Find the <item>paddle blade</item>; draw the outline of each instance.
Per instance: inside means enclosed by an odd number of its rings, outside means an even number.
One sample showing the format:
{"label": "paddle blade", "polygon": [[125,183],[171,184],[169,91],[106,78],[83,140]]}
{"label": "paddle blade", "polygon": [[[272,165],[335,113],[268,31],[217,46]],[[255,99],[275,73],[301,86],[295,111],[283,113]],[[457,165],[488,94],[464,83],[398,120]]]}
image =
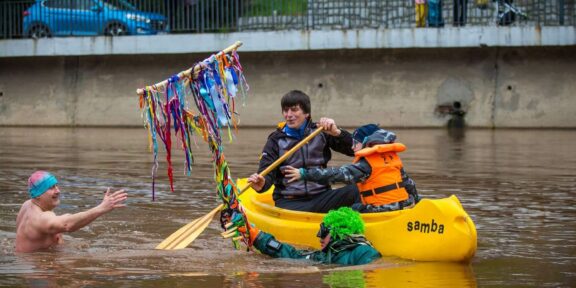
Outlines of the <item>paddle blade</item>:
{"label": "paddle blade", "polygon": [[201,219],[205,217],[206,216],[204,216],[194,220],[176,231],[156,246],[155,249],[162,249],[171,250],[171,248],[167,248],[173,246],[176,240],[181,238],[183,236],[181,235],[186,235],[191,228],[196,225]]}
{"label": "paddle blade", "polygon": [[221,203],[220,205],[204,216],[194,220],[181,228],[172,234],[164,240],[159,244],[157,245],[155,249],[168,250],[182,249],[186,247],[191,243],[204,231],[211,221],[214,216],[220,211],[223,206]]}

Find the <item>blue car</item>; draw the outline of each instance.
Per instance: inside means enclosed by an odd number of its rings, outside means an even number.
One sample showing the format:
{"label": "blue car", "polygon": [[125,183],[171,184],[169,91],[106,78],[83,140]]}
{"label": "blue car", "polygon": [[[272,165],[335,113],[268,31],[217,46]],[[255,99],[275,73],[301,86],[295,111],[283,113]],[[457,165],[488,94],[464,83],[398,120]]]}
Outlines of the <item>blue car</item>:
{"label": "blue car", "polygon": [[40,38],[56,36],[82,36],[105,35],[113,36],[122,35],[149,35],[168,31],[166,17],[158,13],[146,12],[138,10],[129,3],[123,0],[38,0],[31,7],[24,11],[23,30],[26,36],[33,38]]}

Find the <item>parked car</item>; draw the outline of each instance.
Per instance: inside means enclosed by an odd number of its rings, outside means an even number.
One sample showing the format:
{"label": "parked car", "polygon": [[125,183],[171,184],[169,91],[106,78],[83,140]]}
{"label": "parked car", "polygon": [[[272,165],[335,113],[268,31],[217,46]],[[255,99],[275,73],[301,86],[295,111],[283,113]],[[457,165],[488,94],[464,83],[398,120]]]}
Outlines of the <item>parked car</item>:
{"label": "parked car", "polygon": [[166,17],[157,13],[140,11],[124,0],[37,0],[32,6],[23,12],[23,30],[26,36],[33,38],[40,38],[56,36],[75,36],[108,35],[112,36],[123,35],[149,35],[168,31]]}

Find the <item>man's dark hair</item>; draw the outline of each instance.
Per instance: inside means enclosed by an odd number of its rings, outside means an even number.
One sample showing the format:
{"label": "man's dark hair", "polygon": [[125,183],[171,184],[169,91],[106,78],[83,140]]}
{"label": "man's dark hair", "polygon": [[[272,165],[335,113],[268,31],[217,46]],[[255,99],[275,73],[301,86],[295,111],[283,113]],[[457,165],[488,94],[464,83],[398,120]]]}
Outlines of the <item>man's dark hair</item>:
{"label": "man's dark hair", "polygon": [[305,114],[310,114],[311,108],[310,99],[308,95],[301,91],[297,90],[292,90],[283,96],[281,100],[281,104],[282,110],[284,110],[290,107],[298,105],[302,109]]}

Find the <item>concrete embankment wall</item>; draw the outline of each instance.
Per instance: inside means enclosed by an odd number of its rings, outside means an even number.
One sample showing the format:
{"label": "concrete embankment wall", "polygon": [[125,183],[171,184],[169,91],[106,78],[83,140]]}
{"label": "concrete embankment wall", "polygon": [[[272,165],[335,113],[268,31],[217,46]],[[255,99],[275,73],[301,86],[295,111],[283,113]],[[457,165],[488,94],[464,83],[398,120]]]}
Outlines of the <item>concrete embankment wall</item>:
{"label": "concrete embankment wall", "polygon": [[[335,119],[338,124],[351,127],[370,122],[377,122],[386,127],[441,127],[449,118],[435,112],[437,106],[459,100],[467,112],[466,123],[472,127],[525,127],[576,128],[576,46],[557,47],[381,49],[333,50],[289,52],[239,52],[250,88],[246,106],[239,108],[242,126],[270,126],[282,120],[279,101],[281,96],[291,89],[300,89],[312,96],[312,117],[328,116]],[[142,126],[136,89],[165,79],[171,75],[186,69],[210,55],[202,54],[28,57],[0,58],[0,125],[117,126]]]}

